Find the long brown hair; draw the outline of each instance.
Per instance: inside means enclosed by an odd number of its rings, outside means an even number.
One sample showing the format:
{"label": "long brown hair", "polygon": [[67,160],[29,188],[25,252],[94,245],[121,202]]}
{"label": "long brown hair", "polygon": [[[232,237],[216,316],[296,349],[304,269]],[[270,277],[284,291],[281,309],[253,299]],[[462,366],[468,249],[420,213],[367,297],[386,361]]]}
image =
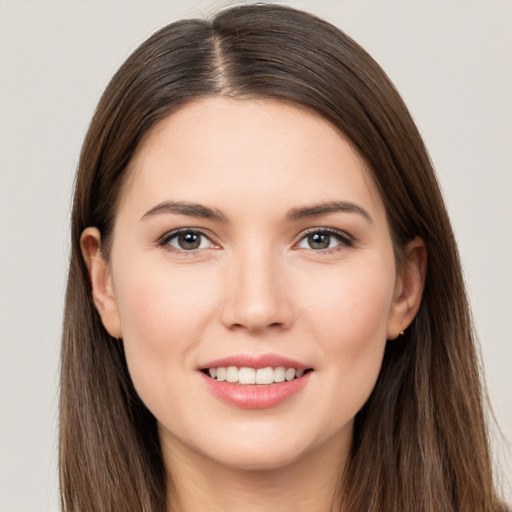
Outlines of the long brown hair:
{"label": "long brown hair", "polygon": [[408,110],[384,72],[362,48],[337,28],[309,14],[286,7],[271,5],[247,5],[224,10],[211,20],[185,20],[166,26],[141,45],[124,63],[105,90],[85,138],[78,170],[72,217],[72,245],[65,311],[61,366],[60,431],[60,479],[63,511],[164,511],[169,500],[155,419],[138,397],[128,372],[121,341],[109,337],[93,304],[88,273],[81,256],[80,235],[87,226],[96,226],[102,234],[102,252],[107,259],[118,199],[128,165],[142,138],[163,118],[192,99],[210,95],[278,99],[311,108],[333,123],[355,146],[368,165],[385,204],[398,260],[406,243],[418,235],[424,240],[428,253],[428,270],[421,310],[404,336],[388,343],[380,376],[371,397],[356,417],[353,445],[343,481],[343,505],[352,512],[505,511],[496,494],[493,484],[478,359],[458,253],[443,200],[426,149]]}

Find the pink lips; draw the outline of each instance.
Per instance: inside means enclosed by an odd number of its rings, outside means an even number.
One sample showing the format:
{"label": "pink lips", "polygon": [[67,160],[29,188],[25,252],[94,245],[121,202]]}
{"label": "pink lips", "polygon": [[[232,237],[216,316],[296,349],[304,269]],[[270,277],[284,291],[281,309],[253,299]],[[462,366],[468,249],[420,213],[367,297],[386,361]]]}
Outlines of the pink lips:
{"label": "pink lips", "polygon": [[309,367],[297,361],[274,354],[265,354],[258,356],[241,354],[212,361],[202,365],[201,369],[223,367],[233,366],[238,367],[248,367],[258,369],[268,367],[281,367],[300,369],[307,369]]}
{"label": "pink lips", "polygon": [[[303,389],[309,381],[312,372],[305,373],[302,377],[289,381],[267,385],[242,385],[213,379],[201,372],[201,376],[211,392],[226,403],[244,409],[262,409],[274,407],[280,404]],[[268,367],[280,367],[300,369],[304,370],[310,368],[297,361],[273,354],[265,354],[261,356],[241,355],[214,360],[202,365],[200,369],[235,366],[239,367],[248,367],[258,369]]]}

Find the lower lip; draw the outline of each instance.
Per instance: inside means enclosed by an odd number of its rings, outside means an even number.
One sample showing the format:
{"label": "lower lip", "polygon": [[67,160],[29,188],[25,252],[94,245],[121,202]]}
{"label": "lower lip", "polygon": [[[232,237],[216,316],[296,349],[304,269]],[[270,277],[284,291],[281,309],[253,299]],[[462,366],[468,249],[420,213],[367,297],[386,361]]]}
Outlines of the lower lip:
{"label": "lower lip", "polygon": [[246,409],[262,409],[274,407],[282,403],[290,397],[302,390],[307,383],[312,372],[308,372],[301,377],[290,381],[268,385],[242,385],[219,381],[209,377],[201,372],[207,386],[215,395],[225,402],[236,407]]}

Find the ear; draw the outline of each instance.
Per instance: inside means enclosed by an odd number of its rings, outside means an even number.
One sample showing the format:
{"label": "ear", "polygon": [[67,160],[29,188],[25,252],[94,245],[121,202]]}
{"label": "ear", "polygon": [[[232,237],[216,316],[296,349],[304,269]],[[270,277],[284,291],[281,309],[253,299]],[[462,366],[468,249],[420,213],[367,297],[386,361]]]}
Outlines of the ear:
{"label": "ear", "polygon": [[80,239],[82,254],[88,270],[92,288],[92,294],[94,303],[99,313],[105,328],[110,335],[116,338],[122,338],[122,333],[120,319],[114,293],[110,268],[100,252],[101,235],[98,229],[94,227],[88,227],[83,232]]}
{"label": "ear", "polygon": [[408,327],[418,312],[421,302],[425,282],[427,266],[427,253],[425,244],[422,239],[417,237],[407,244],[404,253],[404,261],[398,271],[395,287],[393,301],[388,318],[387,331],[387,339],[395,339]]}

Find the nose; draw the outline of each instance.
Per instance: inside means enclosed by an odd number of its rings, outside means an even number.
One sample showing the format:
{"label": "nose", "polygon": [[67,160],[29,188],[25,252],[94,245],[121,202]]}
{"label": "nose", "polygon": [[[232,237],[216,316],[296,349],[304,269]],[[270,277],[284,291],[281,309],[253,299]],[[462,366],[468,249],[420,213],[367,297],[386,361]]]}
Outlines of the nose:
{"label": "nose", "polygon": [[292,309],[289,294],[289,288],[286,284],[286,278],[282,263],[278,258],[268,254],[262,254],[262,251],[252,251],[239,257],[236,261],[232,262],[225,284],[225,299],[222,314],[222,323],[231,330],[246,330],[252,333],[260,333],[269,329],[280,330],[289,328],[292,321]]}

